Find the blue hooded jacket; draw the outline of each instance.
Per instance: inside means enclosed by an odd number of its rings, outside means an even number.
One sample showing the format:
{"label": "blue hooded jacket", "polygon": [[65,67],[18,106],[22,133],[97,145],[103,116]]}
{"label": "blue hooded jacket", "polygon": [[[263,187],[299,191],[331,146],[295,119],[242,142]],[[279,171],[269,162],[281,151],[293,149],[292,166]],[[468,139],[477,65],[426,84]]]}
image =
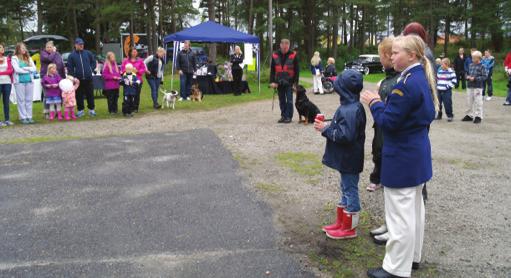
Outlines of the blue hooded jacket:
{"label": "blue hooded jacket", "polygon": [[337,170],[341,173],[352,174],[358,174],[363,171],[366,116],[364,108],[359,100],[361,91],[363,87],[363,78],[361,73],[353,70],[345,70],[339,75],[334,83],[334,89],[340,96],[340,100],[341,104],[335,113],[331,124],[322,131],[322,135],[327,138],[326,148],[323,158],[323,164],[329,167]]}

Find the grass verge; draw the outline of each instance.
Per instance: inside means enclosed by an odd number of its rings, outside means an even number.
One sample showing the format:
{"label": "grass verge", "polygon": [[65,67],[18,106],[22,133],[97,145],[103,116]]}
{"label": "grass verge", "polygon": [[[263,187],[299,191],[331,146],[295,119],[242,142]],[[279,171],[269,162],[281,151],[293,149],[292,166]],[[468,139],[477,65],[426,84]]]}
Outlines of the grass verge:
{"label": "grass verge", "polygon": [[322,164],[320,159],[318,155],[313,153],[299,152],[284,152],[276,155],[275,157],[278,163],[282,166],[286,167],[290,169],[294,172],[304,176],[311,177],[316,176],[321,174],[322,168]]}

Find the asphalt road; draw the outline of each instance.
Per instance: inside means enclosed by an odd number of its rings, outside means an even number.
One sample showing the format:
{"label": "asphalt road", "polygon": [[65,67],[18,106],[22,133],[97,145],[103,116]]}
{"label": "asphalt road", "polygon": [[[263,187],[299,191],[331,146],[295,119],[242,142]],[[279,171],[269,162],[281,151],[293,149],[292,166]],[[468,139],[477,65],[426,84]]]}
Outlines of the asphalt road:
{"label": "asphalt road", "polygon": [[243,186],[241,178],[236,174],[237,164],[214,133],[208,130],[196,130],[188,132],[159,134],[19,145],[0,145],[0,277],[250,277],[310,277],[291,256],[280,250],[276,244],[277,234],[272,225],[272,211]]}

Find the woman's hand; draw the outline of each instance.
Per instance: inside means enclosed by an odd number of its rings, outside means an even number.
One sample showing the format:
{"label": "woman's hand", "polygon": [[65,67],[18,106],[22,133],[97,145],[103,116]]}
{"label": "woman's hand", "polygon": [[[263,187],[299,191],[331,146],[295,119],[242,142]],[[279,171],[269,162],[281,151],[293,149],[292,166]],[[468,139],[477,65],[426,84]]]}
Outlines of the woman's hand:
{"label": "woman's hand", "polygon": [[373,101],[377,99],[380,99],[380,97],[378,93],[373,91],[367,90],[365,90],[361,95],[361,100],[364,104],[368,105]]}
{"label": "woman's hand", "polygon": [[320,132],[328,125],[323,121],[321,121],[317,119],[316,120],[315,118],[314,127],[316,130],[316,131]]}

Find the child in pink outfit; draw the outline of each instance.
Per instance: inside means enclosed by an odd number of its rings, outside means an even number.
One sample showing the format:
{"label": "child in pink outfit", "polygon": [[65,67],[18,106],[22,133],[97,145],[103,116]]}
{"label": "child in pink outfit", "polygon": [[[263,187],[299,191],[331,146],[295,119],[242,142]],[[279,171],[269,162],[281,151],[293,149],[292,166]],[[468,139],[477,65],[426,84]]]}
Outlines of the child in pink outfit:
{"label": "child in pink outfit", "polygon": [[64,108],[64,114],[65,114],[64,118],[67,120],[71,119],[76,120],[74,109],[76,105],[75,91],[78,89],[80,83],[78,79],[68,75],[67,78],[60,81],[59,86],[62,91],[62,96]]}

